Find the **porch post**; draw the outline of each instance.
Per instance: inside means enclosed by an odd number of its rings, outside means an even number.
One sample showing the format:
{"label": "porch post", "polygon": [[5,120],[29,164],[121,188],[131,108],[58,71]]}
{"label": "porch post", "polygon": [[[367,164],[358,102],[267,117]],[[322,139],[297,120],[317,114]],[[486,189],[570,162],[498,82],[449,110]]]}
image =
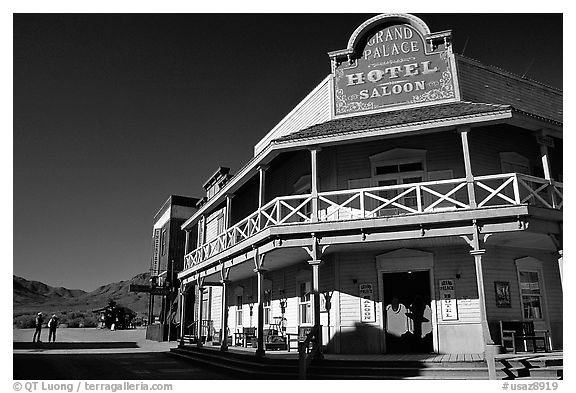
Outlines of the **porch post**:
{"label": "porch post", "polygon": [[266,271],[263,266],[265,255],[261,255],[256,247],[255,249],[254,259],[255,267],[254,271],[257,275],[257,289],[258,291],[257,308],[258,317],[257,322],[257,345],[256,356],[262,357],[265,356],[264,333],[264,285],[264,274]]}
{"label": "porch post", "polygon": [[186,255],[189,253],[190,241],[190,232],[187,228],[185,231],[185,242],[184,255]]}
{"label": "porch post", "polygon": [[479,301],[480,315],[480,319],[485,347],[494,344],[489,330],[487,318],[487,313],[485,297],[485,291],[483,275],[482,258],[486,251],[486,250],[480,247],[480,235],[477,223],[474,220],[473,227],[474,231],[473,234],[470,254],[474,257],[477,283],[477,288]]}
{"label": "porch post", "polygon": [[198,286],[198,292],[199,290],[198,299],[198,311],[197,332],[197,345],[198,347],[202,347],[202,325],[203,303],[203,286],[199,285]]}
{"label": "porch post", "polygon": [[259,208],[263,206],[264,205],[265,197],[265,173],[266,171],[269,167],[265,165],[261,165],[258,167],[259,177],[259,183],[258,206]]}
{"label": "porch post", "polygon": [[221,279],[222,287],[222,307],[221,330],[221,344],[220,351],[227,351],[228,349],[228,316],[227,292],[227,288],[230,282],[228,279]]}
{"label": "porch post", "polygon": [[183,285],[181,285],[179,289],[180,305],[180,345],[183,346],[184,344],[185,327],[186,323],[185,315],[186,305],[186,287],[183,283]]}
{"label": "porch post", "polygon": [[474,179],[472,171],[471,164],[470,154],[468,142],[468,134],[470,130],[470,126],[462,126],[458,128],[459,134],[460,132],[463,151],[465,170],[467,186],[468,196],[469,200],[470,208],[476,208],[477,204],[475,196],[474,183]]}
{"label": "porch post", "polygon": [[311,221],[318,221],[318,178],[317,159],[317,155],[321,148],[319,147],[314,147],[309,149],[311,153],[311,193],[312,201],[311,205],[312,209],[311,214]]}
{"label": "porch post", "polygon": [[319,279],[319,268],[322,262],[320,258],[320,252],[318,249],[318,238],[313,234],[312,241],[313,239],[312,248],[312,260],[308,260],[308,264],[312,266],[312,283],[313,305],[313,315],[314,325],[318,332],[318,354],[317,358],[323,358],[322,349],[322,333],[320,323],[320,302]]}
{"label": "porch post", "polygon": [[[551,144],[550,139],[546,134],[545,130],[541,130],[536,136],[537,142],[539,146],[544,175],[544,178],[550,182],[549,184],[551,185],[552,178],[551,173],[551,169],[549,159],[548,144]],[[547,189],[548,195],[550,199],[550,203],[553,208],[556,207],[556,200],[553,189],[550,185]]]}
{"label": "porch post", "polygon": [[226,194],[226,210],[225,225],[225,229],[231,228],[230,227],[232,222],[231,215],[232,198],[234,197],[234,194]]}
{"label": "porch post", "polygon": [[200,246],[204,244],[205,234],[205,226],[206,222],[205,217],[206,216],[202,215],[198,223],[199,227],[198,230],[198,243],[197,241],[198,246]]}

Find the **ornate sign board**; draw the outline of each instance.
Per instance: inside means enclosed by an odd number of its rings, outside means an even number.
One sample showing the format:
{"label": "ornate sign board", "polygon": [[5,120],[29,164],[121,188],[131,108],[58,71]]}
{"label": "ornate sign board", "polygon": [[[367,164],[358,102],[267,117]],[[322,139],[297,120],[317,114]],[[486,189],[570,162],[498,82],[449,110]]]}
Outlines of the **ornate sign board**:
{"label": "ornate sign board", "polygon": [[369,323],[370,322],[376,322],[375,306],[374,297],[373,285],[369,283],[359,284],[360,303],[361,311],[361,322]]}
{"label": "ornate sign board", "polygon": [[333,109],[334,117],[362,114],[456,101],[460,100],[454,56],[451,49],[451,32],[430,34],[427,26],[419,19],[411,15],[395,14],[385,14],[371,19],[358,28],[351,37],[346,50],[331,52],[333,79]]}
{"label": "ornate sign board", "polygon": [[455,293],[454,280],[440,280],[439,283],[440,294],[441,310],[442,320],[446,321],[453,320],[458,320],[457,299],[456,301]]}

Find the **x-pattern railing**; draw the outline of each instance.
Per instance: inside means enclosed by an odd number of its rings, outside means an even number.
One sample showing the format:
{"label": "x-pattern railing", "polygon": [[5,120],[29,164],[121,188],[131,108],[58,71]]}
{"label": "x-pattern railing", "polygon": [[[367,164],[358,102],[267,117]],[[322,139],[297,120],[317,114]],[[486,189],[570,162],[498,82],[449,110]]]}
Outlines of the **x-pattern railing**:
{"label": "x-pattern railing", "polygon": [[[347,190],[323,192],[318,194],[318,221],[332,221],[380,217],[404,214],[417,214],[448,210],[467,209],[471,207],[466,188],[468,184],[465,178],[454,179]],[[312,221],[311,210],[312,194],[277,197],[247,217],[206,243],[185,256],[186,268],[201,262],[249,238],[271,226],[285,224],[306,223]],[[477,208],[493,206],[529,204],[562,210],[563,202],[563,183],[522,174],[511,173],[476,177],[472,180],[476,196]]]}

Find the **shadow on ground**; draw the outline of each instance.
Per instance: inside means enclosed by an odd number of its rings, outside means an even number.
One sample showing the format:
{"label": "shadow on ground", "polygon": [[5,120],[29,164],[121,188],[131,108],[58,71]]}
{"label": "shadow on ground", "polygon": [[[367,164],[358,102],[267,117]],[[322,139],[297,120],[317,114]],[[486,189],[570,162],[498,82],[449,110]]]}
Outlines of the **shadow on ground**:
{"label": "shadow on ground", "polygon": [[136,352],[132,353],[63,354],[37,353],[13,354],[13,379],[18,380],[174,380],[230,379],[234,378],[224,371],[201,365],[197,365],[164,352]]}
{"label": "shadow on ground", "polygon": [[37,343],[27,342],[13,342],[13,349],[43,349],[47,350],[64,349],[100,349],[123,348],[139,348],[136,342],[52,342],[48,343],[44,342]]}

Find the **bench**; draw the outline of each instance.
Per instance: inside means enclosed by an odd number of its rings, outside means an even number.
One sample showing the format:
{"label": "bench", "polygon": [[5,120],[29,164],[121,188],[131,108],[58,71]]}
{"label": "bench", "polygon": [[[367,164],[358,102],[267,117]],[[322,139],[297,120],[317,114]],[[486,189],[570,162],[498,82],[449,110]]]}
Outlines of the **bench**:
{"label": "bench", "polygon": [[286,337],[280,335],[278,329],[270,328],[264,330],[264,340],[265,350],[286,350],[287,348]]}
{"label": "bench", "polygon": [[[527,343],[532,343],[532,352],[537,352],[540,347],[546,352],[549,352],[549,334],[548,330],[535,330],[533,321],[504,321],[500,321],[501,344],[506,350],[510,350],[514,353],[517,353],[517,341],[523,342],[524,351],[528,351]],[[543,346],[539,347],[537,343],[541,341]]]}

